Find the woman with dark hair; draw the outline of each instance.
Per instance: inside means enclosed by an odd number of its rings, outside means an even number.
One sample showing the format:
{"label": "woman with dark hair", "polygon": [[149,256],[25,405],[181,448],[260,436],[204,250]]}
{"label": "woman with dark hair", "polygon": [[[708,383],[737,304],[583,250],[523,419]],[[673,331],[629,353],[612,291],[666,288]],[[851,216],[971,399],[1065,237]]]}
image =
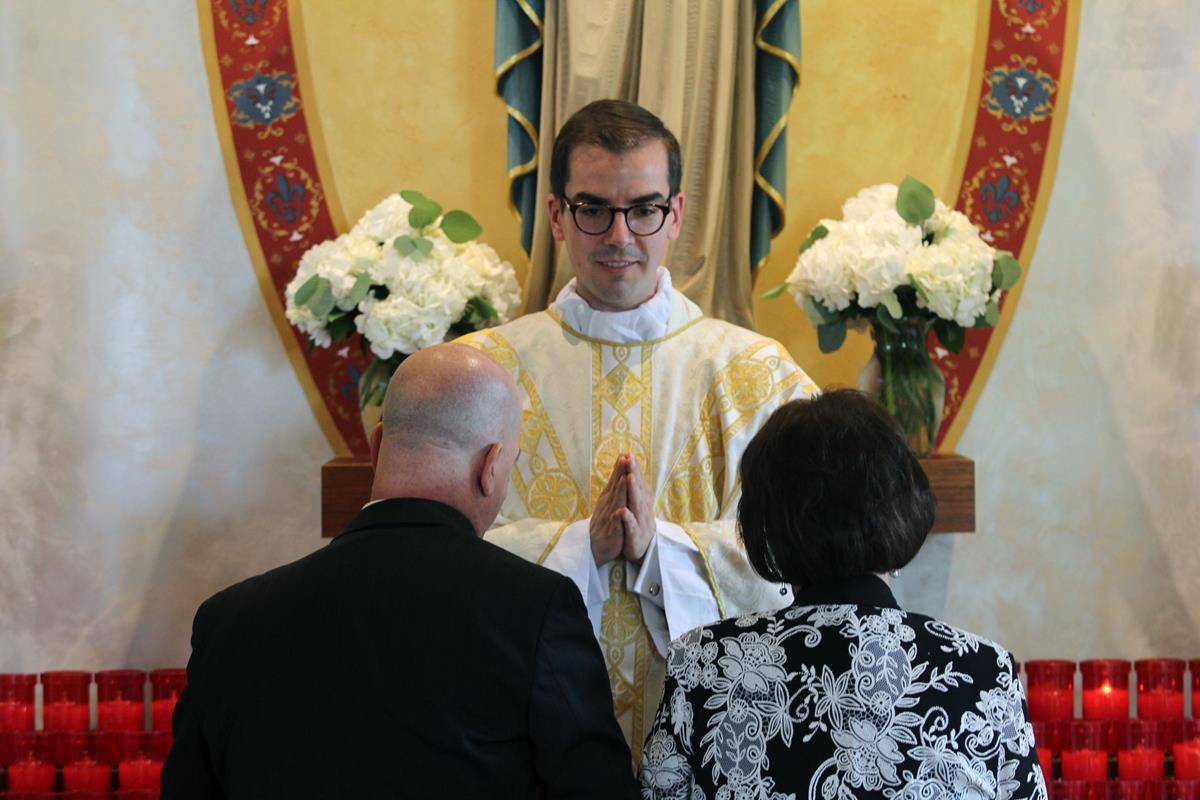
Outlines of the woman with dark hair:
{"label": "woman with dark hair", "polygon": [[807,800],[977,798],[1046,798],[1023,694],[1011,655],[999,645],[935,619],[900,610],[883,576],[904,566],[917,554],[933,523],[935,503],[925,475],[893,418],[859,391],[843,390],[789,403],[776,411],[746,449],[740,467],[743,491],[738,510],[739,528],[751,565],[765,579],[793,584],[796,602],[783,610],[754,614],[695,629],[670,645],[664,696],[639,769],[644,797],[688,800],[801,798]]}

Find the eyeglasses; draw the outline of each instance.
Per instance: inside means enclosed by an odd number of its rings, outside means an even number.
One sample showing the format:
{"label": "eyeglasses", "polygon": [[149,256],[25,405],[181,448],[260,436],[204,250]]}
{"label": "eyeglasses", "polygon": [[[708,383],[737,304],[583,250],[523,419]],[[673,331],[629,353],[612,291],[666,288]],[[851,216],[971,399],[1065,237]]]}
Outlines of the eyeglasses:
{"label": "eyeglasses", "polygon": [[626,227],[634,234],[640,236],[648,236],[657,233],[663,226],[670,211],[670,204],[643,203],[627,207],[616,207],[603,204],[584,202],[569,202],[567,205],[579,230],[590,235],[598,235],[606,233],[611,227],[618,212],[624,215]]}

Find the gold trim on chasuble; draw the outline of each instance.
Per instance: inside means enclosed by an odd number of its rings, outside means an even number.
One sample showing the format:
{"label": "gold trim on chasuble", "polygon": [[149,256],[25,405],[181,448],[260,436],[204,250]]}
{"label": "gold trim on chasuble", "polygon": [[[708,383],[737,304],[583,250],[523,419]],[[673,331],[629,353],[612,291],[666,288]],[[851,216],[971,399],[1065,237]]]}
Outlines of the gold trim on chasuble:
{"label": "gold trim on chasuble", "polygon": [[548,555],[569,523],[588,516],[579,484],[571,473],[565,451],[530,375],[524,368],[514,348],[501,336],[485,330],[460,338],[456,342],[479,350],[510,372],[526,396],[527,403],[523,405],[519,447],[521,454],[512,472],[513,485],[530,517],[564,521],[537,560],[540,565]]}
{"label": "gold trim on chasuble", "polygon": [[656,513],[661,518],[680,524],[690,521],[708,521],[717,519],[728,510],[729,504],[736,495],[736,488],[721,501],[718,494],[726,482],[726,457],[733,439],[768,405],[790,390],[806,376],[772,339],[760,339],[737,355],[714,376],[713,383],[701,406],[699,422],[674,460],[666,485],[657,502]]}
{"label": "gold trim on chasuble", "polygon": [[[656,348],[587,341],[592,357],[591,416],[592,463],[590,486],[590,506],[594,507],[610,476],[617,458],[624,453],[632,454],[646,476],[653,476],[653,385],[652,362]],[[626,561],[618,556],[609,573],[609,593],[602,609],[600,635],[614,700],[614,712],[633,749],[639,751],[646,734],[646,686],[650,661],[657,656],[649,631],[643,623],[640,601],[626,586]]]}

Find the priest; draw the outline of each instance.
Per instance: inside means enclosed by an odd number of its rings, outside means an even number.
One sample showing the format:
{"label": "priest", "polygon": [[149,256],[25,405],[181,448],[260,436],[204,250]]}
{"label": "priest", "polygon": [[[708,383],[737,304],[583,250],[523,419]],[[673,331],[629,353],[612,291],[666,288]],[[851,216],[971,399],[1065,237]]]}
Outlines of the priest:
{"label": "priest", "polygon": [[580,589],[605,656],[618,719],[634,753],[638,753],[661,696],[667,643],[693,627],[750,611],[779,608],[791,603],[791,587],[767,583],[750,570],[733,523],[740,492],[737,468],[744,447],[778,405],[818,390],[779,343],[737,326],[705,317],[698,307],[673,288],[669,271],[661,265],[668,242],[679,236],[684,210],[679,143],[657,116],[631,103],[604,99],[582,108],[565,123],[555,140],[550,170],[549,219],[554,237],[565,244],[575,276],[548,309],[459,340],[483,351],[512,373],[524,403],[519,455],[508,499],[486,539],[572,578]]}

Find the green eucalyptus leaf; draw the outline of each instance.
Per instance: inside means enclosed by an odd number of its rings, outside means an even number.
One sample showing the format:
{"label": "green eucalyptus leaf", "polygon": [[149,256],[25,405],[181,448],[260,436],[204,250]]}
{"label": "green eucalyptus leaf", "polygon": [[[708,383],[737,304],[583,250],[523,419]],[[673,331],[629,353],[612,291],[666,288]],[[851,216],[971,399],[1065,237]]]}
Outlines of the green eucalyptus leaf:
{"label": "green eucalyptus leaf", "polygon": [[412,206],[409,215],[409,224],[415,229],[420,230],[433,223],[442,212],[441,206],[421,193],[413,190],[405,190],[400,193],[402,198]]}
{"label": "green eucalyptus leaf", "polygon": [[965,331],[957,322],[937,318],[934,323],[934,331],[939,342],[949,351],[956,354],[960,352],[965,342]]}
{"label": "green eucalyptus leaf", "polygon": [[901,318],[903,313],[900,302],[894,291],[884,295],[881,301],[881,306],[884,307],[893,320],[897,320]]}
{"label": "green eucalyptus leaf", "polygon": [[294,297],[294,304],[298,307],[305,306],[316,290],[321,279],[320,275],[314,274],[299,287]]}
{"label": "green eucalyptus leaf", "polygon": [[336,302],[332,292],[331,283],[326,279],[320,278],[316,289],[305,305],[317,318],[324,319],[336,307]]}
{"label": "green eucalyptus leaf", "polygon": [[813,323],[818,325],[834,323],[842,319],[842,315],[838,312],[830,309],[821,302],[810,296],[806,296],[803,307],[803,309]]}
{"label": "green eucalyptus leaf", "polygon": [[432,241],[423,237],[416,237],[408,235],[399,235],[394,241],[394,247],[400,255],[418,262],[432,251]]}
{"label": "green eucalyptus leaf", "polygon": [[821,239],[825,238],[829,232],[827,228],[823,225],[816,225],[802,243],[798,253],[802,254],[814,244]]}
{"label": "green eucalyptus leaf", "polygon": [[477,295],[468,300],[468,308],[472,316],[472,321],[477,325],[479,325],[498,318],[499,314],[490,301],[485,297],[481,295]]}
{"label": "green eucalyptus leaf", "polygon": [[419,191],[413,190],[402,190],[400,193],[401,198],[413,206],[433,204],[433,201]]}
{"label": "green eucalyptus leaf", "polygon": [[348,313],[343,313],[343,315],[335,320],[331,320],[328,328],[332,341],[341,341],[354,333],[356,329],[354,322],[354,317]]}
{"label": "green eucalyptus leaf", "polygon": [[899,328],[896,323],[897,317],[893,316],[885,305],[881,304],[875,307],[875,315],[877,320],[884,328],[893,333],[899,333]]}
{"label": "green eucalyptus leaf", "polygon": [[482,233],[482,226],[467,212],[460,210],[452,210],[443,217],[441,223],[441,228],[447,237],[454,243],[461,244],[473,240]]}
{"label": "green eucalyptus leaf", "polygon": [[927,186],[911,176],[906,176],[899,186],[896,205],[898,214],[909,224],[917,225],[921,224],[933,214],[935,209],[935,199],[932,190]]}
{"label": "green eucalyptus leaf", "polygon": [[787,283],[782,283],[762,294],[761,299],[766,300],[775,299],[781,295],[787,290]]}
{"label": "green eucalyptus leaf", "polygon": [[1000,315],[998,304],[996,301],[990,301],[987,306],[984,316],[985,322],[988,327],[993,327],[999,323]]}
{"label": "green eucalyptus leaf", "polygon": [[993,287],[1006,291],[1012,288],[1018,281],[1022,273],[1021,264],[1008,252],[999,252],[996,257],[992,273]]}
{"label": "green eucalyptus leaf", "polygon": [[366,297],[371,285],[371,279],[369,275],[363,274],[357,278],[346,299],[355,307]]}
{"label": "green eucalyptus leaf", "polygon": [[822,353],[832,353],[839,349],[846,337],[846,321],[838,319],[839,321],[818,326],[818,343]]}

